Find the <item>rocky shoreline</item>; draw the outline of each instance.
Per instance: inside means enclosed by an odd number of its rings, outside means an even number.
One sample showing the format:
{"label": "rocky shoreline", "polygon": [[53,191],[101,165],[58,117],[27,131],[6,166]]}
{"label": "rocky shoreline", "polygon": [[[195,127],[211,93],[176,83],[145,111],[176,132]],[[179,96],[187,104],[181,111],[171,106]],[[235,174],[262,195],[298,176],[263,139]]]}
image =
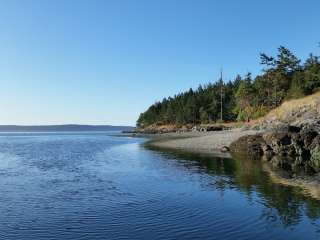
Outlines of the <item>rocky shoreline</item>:
{"label": "rocky shoreline", "polygon": [[303,188],[305,192],[320,200],[320,135],[317,130],[319,126],[313,122],[313,124],[305,124],[301,127],[284,124],[279,125],[271,129],[261,130],[238,128],[229,130],[215,131],[195,131],[160,133],[139,133],[134,136],[147,136],[151,139],[146,143],[149,147],[173,150],[180,150],[190,152],[207,153],[222,157],[244,157],[263,162],[264,169],[274,181],[284,185],[297,186]]}
{"label": "rocky shoreline", "polygon": [[287,129],[283,129],[265,132],[260,134],[244,136],[233,142],[230,146],[231,151],[235,154],[240,154],[253,159],[257,159],[269,162],[273,165],[294,174],[298,172],[309,173],[315,173],[320,172],[320,134],[311,128],[300,128],[292,126],[288,126]]}
{"label": "rocky shoreline", "polygon": [[217,155],[251,158],[251,159],[261,161],[272,178],[283,184],[303,187],[320,199],[320,165],[320,93],[315,94],[301,99],[286,102],[279,107],[273,110],[263,118],[249,124],[236,125],[235,123],[229,124],[211,124],[194,126],[190,125],[182,126],[169,125],[161,126],[150,126],[144,129],[139,129],[133,134],[142,135],[147,134],[151,139],[148,144],[155,147],[171,149],[177,149],[185,151],[211,153]]}
{"label": "rocky shoreline", "polygon": [[268,162],[273,166],[288,172],[291,176],[302,175],[312,175],[320,172],[320,93],[315,94],[301,99],[286,102],[278,108],[273,110],[252,128],[264,130],[264,133],[243,137],[231,144],[231,151],[235,154],[245,155],[248,157]]}
{"label": "rocky shoreline", "polygon": [[279,182],[289,185],[299,186],[308,190],[308,192],[320,199],[320,92],[319,92],[304,98],[288,101],[284,103],[279,107],[273,110],[250,128],[262,130],[264,133],[243,137],[232,143],[230,147],[232,154],[241,155],[251,158],[261,160],[269,171],[271,176]]}

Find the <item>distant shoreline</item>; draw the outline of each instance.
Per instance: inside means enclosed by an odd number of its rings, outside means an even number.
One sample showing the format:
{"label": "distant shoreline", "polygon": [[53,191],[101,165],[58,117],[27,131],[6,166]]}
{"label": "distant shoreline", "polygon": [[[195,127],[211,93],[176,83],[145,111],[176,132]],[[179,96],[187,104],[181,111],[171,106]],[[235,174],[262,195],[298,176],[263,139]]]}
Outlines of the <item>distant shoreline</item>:
{"label": "distant shoreline", "polygon": [[123,126],[101,125],[90,125],[70,124],[66,124],[62,125],[35,125],[31,126],[23,125],[0,125],[0,132],[60,132],[85,131],[129,131],[133,129],[133,127],[129,126]]}

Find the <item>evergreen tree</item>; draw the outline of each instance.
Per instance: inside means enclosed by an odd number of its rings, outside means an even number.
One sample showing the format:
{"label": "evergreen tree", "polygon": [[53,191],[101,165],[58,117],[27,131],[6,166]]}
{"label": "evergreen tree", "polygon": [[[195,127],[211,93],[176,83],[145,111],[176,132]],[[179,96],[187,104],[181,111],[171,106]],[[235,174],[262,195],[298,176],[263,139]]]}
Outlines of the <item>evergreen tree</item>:
{"label": "evergreen tree", "polygon": [[[233,80],[223,84],[223,119],[226,121],[240,120],[245,121],[262,116],[268,111],[280,105],[286,99],[296,98],[311,94],[320,89],[320,64],[319,57],[311,54],[304,64],[300,66],[300,61],[291,51],[284,47],[280,46],[276,57],[270,56],[264,53],[260,53],[260,58],[263,69],[262,73],[253,79],[250,73],[243,78],[239,75]],[[221,82],[217,82],[199,86],[196,90],[191,89],[185,92],[177,94],[173,97],[165,98],[160,102],[156,102],[140,115],[137,121],[137,126],[144,127],[154,124],[197,124],[202,123],[215,122],[220,119],[221,103]]]}
{"label": "evergreen tree", "polygon": [[248,121],[251,119],[253,112],[252,114],[252,109],[253,89],[251,75],[251,73],[248,73],[245,78],[245,79],[241,81],[235,96],[237,101],[238,116],[238,120],[244,120]]}

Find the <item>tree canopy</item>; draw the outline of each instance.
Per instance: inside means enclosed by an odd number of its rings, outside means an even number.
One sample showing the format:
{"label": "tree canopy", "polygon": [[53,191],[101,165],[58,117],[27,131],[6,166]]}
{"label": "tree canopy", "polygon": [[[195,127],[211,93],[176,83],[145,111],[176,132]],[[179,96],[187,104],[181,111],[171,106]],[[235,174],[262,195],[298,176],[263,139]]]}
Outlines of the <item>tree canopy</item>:
{"label": "tree canopy", "polygon": [[140,114],[137,124],[138,127],[145,127],[154,124],[174,124],[178,125],[189,124],[209,123],[220,121],[221,115],[221,104],[223,109],[222,114],[223,121],[247,121],[262,116],[272,109],[280,105],[284,100],[289,99],[302,97],[313,93],[320,90],[320,62],[319,57],[311,54],[303,64],[290,50],[280,45],[277,56],[269,56],[264,53],[260,53],[260,59],[263,66],[262,72],[253,79],[251,74],[249,73],[242,77],[238,74],[234,80],[225,82],[218,81],[204,85],[200,85],[197,89],[191,89],[168,98],[164,98],[161,102],[157,102],[150,106],[145,112]]}

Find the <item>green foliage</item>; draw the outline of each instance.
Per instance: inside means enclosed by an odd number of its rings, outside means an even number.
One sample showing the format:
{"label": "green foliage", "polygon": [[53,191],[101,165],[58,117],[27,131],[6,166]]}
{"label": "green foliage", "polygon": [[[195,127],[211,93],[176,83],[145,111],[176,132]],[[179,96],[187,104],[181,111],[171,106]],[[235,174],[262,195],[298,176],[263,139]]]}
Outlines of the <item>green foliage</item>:
{"label": "green foliage", "polygon": [[221,115],[220,111],[221,105],[221,89],[222,93],[223,121],[246,121],[264,116],[270,110],[280,105],[283,100],[302,97],[320,90],[320,64],[319,57],[311,54],[304,64],[300,65],[300,61],[291,51],[284,47],[280,46],[276,57],[270,56],[264,53],[260,54],[261,63],[264,67],[262,73],[253,79],[249,72],[243,79],[239,74],[233,81],[225,83],[219,81],[202,86],[200,85],[197,90],[190,89],[190,90],[165,99],[150,106],[147,111],[141,114],[137,122],[137,126],[141,127],[145,127],[152,124],[194,124],[216,122],[220,120]]}
{"label": "green foliage", "polygon": [[254,113],[252,114],[252,118],[255,119],[265,116],[268,112],[268,111],[267,107],[266,107],[262,105],[258,106],[254,108]]}
{"label": "green foliage", "polygon": [[236,102],[238,111],[238,115],[237,119],[242,121],[246,120],[247,121],[252,118],[252,104],[254,96],[254,91],[252,83],[251,75],[249,72],[244,79],[240,81],[238,88],[235,94]]}
{"label": "green foliage", "polygon": [[319,57],[310,54],[309,58],[307,59],[305,64],[304,65],[304,81],[305,85],[304,86],[304,90],[305,94],[311,94],[319,90],[320,88],[320,64]]}
{"label": "green foliage", "polygon": [[210,122],[209,121],[209,116],[206,110],[202,107],[201,106],[199,110],[200,118],[200,122],[205,124],[206,123]]}

